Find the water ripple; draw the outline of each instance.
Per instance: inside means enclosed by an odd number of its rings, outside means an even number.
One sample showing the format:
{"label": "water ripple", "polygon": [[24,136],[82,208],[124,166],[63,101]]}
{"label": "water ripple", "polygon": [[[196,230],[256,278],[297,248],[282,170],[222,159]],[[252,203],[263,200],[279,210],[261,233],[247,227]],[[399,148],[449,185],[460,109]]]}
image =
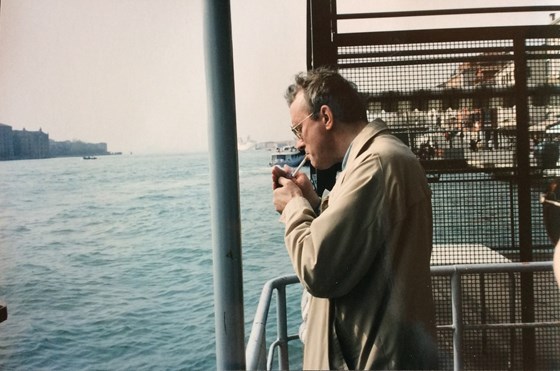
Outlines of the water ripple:
{"label": "water ripple", "polygon": [[[159,156],[111,156],[92,163],[70,158],[29,161],[0,162],[0,204],[4,206],[0,211],[0,300],[7,303],[11,317],[0,326],[0,370],[32,370],[185,369],[202,370],[215,369],[214,314],[211,220],[208,157],[204,154]],[[266,280],[292,271],[283,245],[281,225],[272,207],[267,152],[240,156],[243,257],[247,336],[261,288]]]}

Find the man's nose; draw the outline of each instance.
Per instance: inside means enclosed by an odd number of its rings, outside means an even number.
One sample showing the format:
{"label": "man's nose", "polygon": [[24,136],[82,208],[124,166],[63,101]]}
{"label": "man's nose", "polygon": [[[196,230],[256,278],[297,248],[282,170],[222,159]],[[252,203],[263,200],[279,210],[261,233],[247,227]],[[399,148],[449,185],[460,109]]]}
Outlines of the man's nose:
{"label": "man's nose", "polygon": [[305,149],[305,145],[302,139],[297,139],[296,143],[296,147],[298,150],[303,151]]}

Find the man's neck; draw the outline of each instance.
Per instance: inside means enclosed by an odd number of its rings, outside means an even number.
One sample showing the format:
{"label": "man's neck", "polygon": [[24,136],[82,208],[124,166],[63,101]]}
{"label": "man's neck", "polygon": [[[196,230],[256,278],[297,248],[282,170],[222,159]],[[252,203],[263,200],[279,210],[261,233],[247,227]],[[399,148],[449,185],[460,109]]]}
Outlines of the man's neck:
{"label": "man's neck", "polygon": [[338,142],[336,146],[336,150],[341,162],[344,157],[347,150],[356,137],[358,136],[365,126],[367,126],[367,122],[363,122],[358,122],[351,124],[344,125],[339,137],[338,138]]}

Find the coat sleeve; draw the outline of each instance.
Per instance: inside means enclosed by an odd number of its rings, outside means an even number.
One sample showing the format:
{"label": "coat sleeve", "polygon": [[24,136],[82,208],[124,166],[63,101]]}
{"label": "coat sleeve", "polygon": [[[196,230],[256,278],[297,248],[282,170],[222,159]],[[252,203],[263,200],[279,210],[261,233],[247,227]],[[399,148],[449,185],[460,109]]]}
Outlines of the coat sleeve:
{"label": "coat sleeve", "polygon": [[384,189],[382,170],[378,156],[369,154],[355,163],[345,174],[344,181],[336,185],[330,195],[328,208],[317,218],[305,199],[299,198],[290,201],[284,210],[285,232],[285,242],[295,271],[302,283],[311,294],[316,297],[333,298],[346,294],[361,280],[375,259],[382,259],[385,246],[384,225],[386,223]]}

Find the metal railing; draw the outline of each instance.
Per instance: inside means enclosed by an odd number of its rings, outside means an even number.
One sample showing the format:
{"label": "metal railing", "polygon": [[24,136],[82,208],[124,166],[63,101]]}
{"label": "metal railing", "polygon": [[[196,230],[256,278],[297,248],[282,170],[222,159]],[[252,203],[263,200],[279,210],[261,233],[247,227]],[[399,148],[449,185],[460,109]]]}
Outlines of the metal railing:
{"label": "metal railing", "polygon": [[[516,285],[515,274],[533,274],[537,272],[552,272],[552,262],[532,262],[528,263],[470,264],[431,266],[432,277],[450,277],[450,301],[452,317],[451,324],[441,324],[441,318],[436,319],[438,333],[452,331],[452,361],[454,370],[465,370],[465,349],[463,341],[466,331],[485,331],[495,329],[521,330],[525,333],[540,328],[560,328],[560,321],[556,320],[545,321],[517,322],[515,310],[516,292]],[[257,309],[251,333],[246,350],[247,366],[249,370],[262,369],[272,370],[275,352],[278,349],[279,359],[279,369],[289,370],[289,356],[288,343],[293,340],[299,339],[298,335],[288,335],[287,316],[286,287],[300,282],[294,274],[269,280],[264,286]],[[476,324],[465,322],[465,313],[463,303],[465,295],[462,283],[463,277],[467,275],[488,275],[491,274],[506,274],[509,278],[509,295],[510,299],[509,308],[510,316],[508,322],[492,323],[485,322]],[[277,338],[271,342],[267,356],[266,347],[266,325],[274,290],[277,294]],[[534,357],[528,360],[522,359],[524,369],[533,369],[535,361]],[[516,368],[510,359],[509,364],[511,369]],[[558,289],[554,284],[550,284],[554,289]],[[510,350],[513,358],[513,346]],[[553,281],[552,274],[549,280]]]}
{"label": "metal railing", "polygon": [[[465,370],[465,349],[463,342],[465,332],[469,330],[504,329],[531,329],[549,327],[560,327],[560,321],[548,321],[516,322],[515,302],[516,298],[516,284],[514,273],[530,273],[552,271],[552,262],[533,262],[529,263],[474,264],[435,266],[431,267],[432,276],[450,276],[452,321],[451,325],[438,325],[438,331],[452,330],[453,334],[452,338],[453,348],[453,370]],[[493,323],[486,323],[468,324],[464,319],[463,300],[465,296],[462,281],[463,276],[470,275],[501,274],[508,274],[508,289],[509,303],[500,303],[509,307],[509,322]],[[524,369],[533,369],[527,363],[535,363],[534,357],[529,357],[532,359],[524,360]],[[509,349],[513,354],[513,346]],[[485,288],[481,286],[481,291]]]}
{"label": "metal railing", "polygon": [[[288,342],[295,339],[298,339],[298,335],[288,336],[287,321],[286,286],[299,283],[299,281],[296,275],[289,275],[276,278],[269,281],[264,285],[256,312],[255,317],[246,350],[247,369],[251,370],[264,369],[266,364],[266,370],[271,370],[275,348],[279,348],[279,365],[282,370],[289,370]],[[268,356],[266,358],[266,326],[272,298],[273,291],[277,291],[277,339],[271,344]]]}

